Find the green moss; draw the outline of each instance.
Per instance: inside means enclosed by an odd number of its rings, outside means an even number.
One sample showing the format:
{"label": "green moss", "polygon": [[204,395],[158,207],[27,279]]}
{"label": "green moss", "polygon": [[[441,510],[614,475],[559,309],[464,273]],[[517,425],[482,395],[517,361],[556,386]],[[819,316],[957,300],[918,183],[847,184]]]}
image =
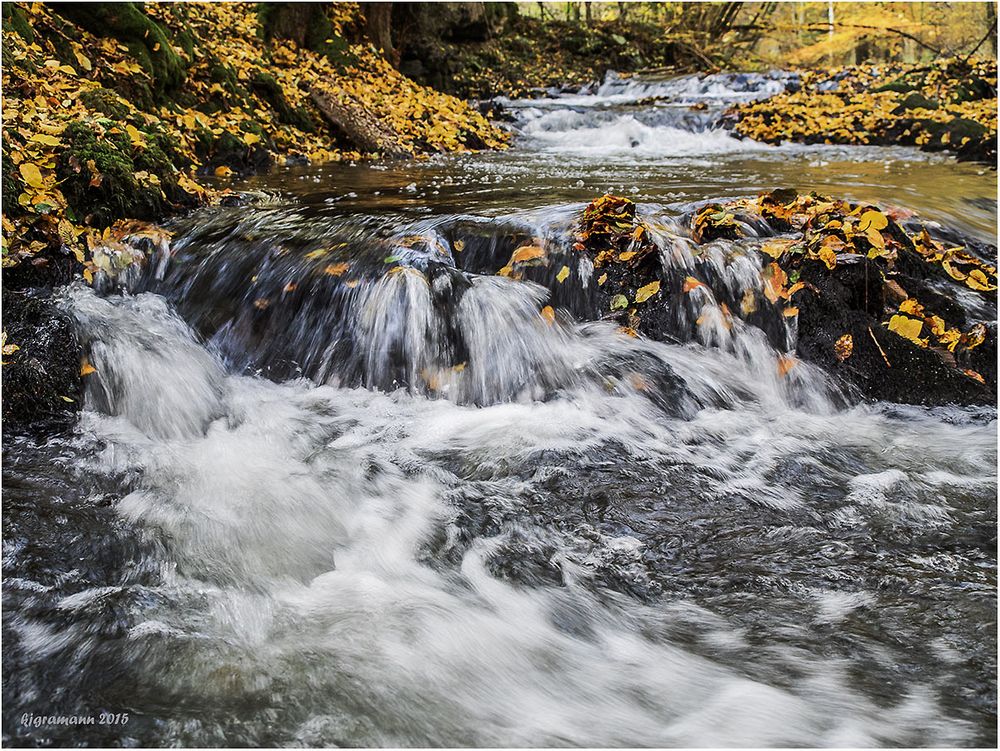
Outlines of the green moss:
{"label": "green moss", "polygon": [[257,70],[252,79],[251,84],[252,90],[276,112],[277,121],[294,126],[306,132],[314,132],[317,127],[311,116],[305,108],[292,108],[288,103],[283,90],[276,80],[268,73],[262,70]]}
{"label": "green moss", "polygon": [[20,175],[14,163],[9,157],[7,147],[2,148],[2,161],[0,161],[0,172],[2,172],[2,198],[4,206],[4,214],[11,216],[18,215],[24,213],[17,199],[23,189]]}
{"label": "green moss", "polygon": [[30,44],[35,41],[35,34],[26,15],[23,10],[12,3],[4,3],[0,8],[0,17],[2,17],[2,26],[4,31],[8,31],[15,32]]}
{"label": "green moss", "polygon": [[113,119],[124,119],[129,115],[130,109],[127,103],[116,93],[109,89],[101,87],[96,89],[88,90],[81,93],[80,100],[89,108],[102,113]]}
{"label": "green moss", "polygon": [[898,113],[914,109],[920,109],[935,110],[939,108],[938,102],[927,97],[920,93],[915,91],[908,94],[893,112]]}
{"label": "green moss", "polygon": [[60,3],[53,6],[56,11],[75,23],[98,36],[114,38],[126,45],[132,54],[153,80],[155,93],[159,95],[179,87],[186,78],[184,60],[174,51],[172,42],[167,31],[143,12],[141,3],[122,2],[118,3]]}
{"label": "green moss", "polygon": [[[93,122],[78,120],[68,125],[62,137],[67,147],[60,155],[57,165],[57,172],[62,183],[62,190],[75,214],[82,218],[88,217],[96,226],[105,226],[122,217],[155,219],[164,214],[168,207],[163,194],[176,199],[180,198],[176,185],[176,168],[171,159],[172,144],[165,135],[146,132],[147,147],[134,147],[126,133],[103,132],[101,121]],[[146,184],[136,178],[136,172],[145,171],[159,178],[160,186]],[[110,121],[102,121],[108,125],[115,125]]]}

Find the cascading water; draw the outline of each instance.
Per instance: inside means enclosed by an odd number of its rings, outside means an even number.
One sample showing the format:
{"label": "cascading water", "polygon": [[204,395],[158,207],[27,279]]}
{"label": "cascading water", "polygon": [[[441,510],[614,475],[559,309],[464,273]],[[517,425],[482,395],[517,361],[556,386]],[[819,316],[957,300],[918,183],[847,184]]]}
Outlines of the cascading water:
{"label": "cascading water", "polygon": [[[744,161],[754,148],[720,131],[642,110],[644,97],[740,97],[719,80],[685,79],[670,84],[608,81],[596,95],[518,103],[521,144],[507,156],[291,176],[274,203],[201,212],[177,223],[172,248],[116,292],[69,286],[60,301],[78,322],[91,362],[86,409],[73,433],[42,440],[8,439],[5,466],[5,738],[134,745],[752,746],[981,745],[995,743],[995,409],[856,406],[824,374],[802,363],[783,373],[778,359],[795,345],[795,325],[778,314],[727,315],[721,306],[762,285],[755,239],[693,246],[684,226],[692,201],[714,196],[717,178],[682,177],[692,169],[753,174],[802,157],[799,149],[761,149],[770,162]],[[617,161],[627,150],[636,186],[666,274],[697,272],[713,284],[670,299],[667,342],[628,337],[593,309],[594,267],[570,246],[570,227],[586,196],[622,185],[623,170],[602,174],[592,159]],[[534,242],[569,269],[562,281],[546,270],[520,282],[497,275],[514,248]],[[969,168],[899,151],[891,168],[910,175],[933,169],[968,193],[989,189]],[[23,714],[93,714],[129,711],[128,725],[67,728],[22,726]],[[860,185],[893,172],[861,150],[836,163]],[[734,85],[767,93],[776,79]],[[674,129],[699,146],[673,149]],[[643,124],[644,146],[625,146]],[[538,179],[522,178],[531,160]]]}

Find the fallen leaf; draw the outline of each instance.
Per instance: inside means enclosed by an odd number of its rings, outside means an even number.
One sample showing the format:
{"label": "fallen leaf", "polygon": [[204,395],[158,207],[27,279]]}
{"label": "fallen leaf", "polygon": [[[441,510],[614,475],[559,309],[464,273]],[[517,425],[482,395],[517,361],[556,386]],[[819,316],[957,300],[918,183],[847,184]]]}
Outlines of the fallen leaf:
{"label": "fallen leaf", "polygon": [[924,324],[920,321],[903,315],[892,315],[888,325],[889,330],[921,346],[926,346],[926,341],[919,338]]}
{"label": "fallen leaf", "polygon": [[555,312],[552,306],[546,306],[541,309],[541,315],[550,325],[555,323]]}
{"label": "fallen leaf", "polygon": [[854,346],[852,334],[847,333],[838,338],[834,345],[835,355],[838,361],[843,362],[852,355]]}
{"label": "fallen leaf", "polygon": [[611,310],[627,309],[629,303],[627,297],[621,294],[617,294],[612,298],[610,306]]}
{"label": "fallen leaf", "polygon": [[635,296],[635,302],[640,303],[644,302],[651,297],[657,294],[660,289],[660,281],[654,281],[638,289]]}
{"label": "fallen leaf", "polygon": [[569,267],[564,265],[556,275],[556,279],[559,283],[563,283],[570,273]]}
{"label": "fallen leaf", "polygon": [[516,263],[530,260],[542,257],[544,254],[544,249],[538,246],[522,246],[516,249],[513,253],[510,260],[510,265]]}
{"label": "fallen leaf", "polygon": [[682,286],[682,292],[688,293],[697,288],[705,286],[700,280],[692,276],[687,276]]}
{"label": "fallen leaf", "polygon": [[26,184],[34,188],[39,189],[43,188],[44,184],[41,173],[37,165],[29,162],[23,162],[19,167],[20,173]]}
{"label": "fallen leaf", "polygon": [[868,210],[861,214],[858,225],[858,231],[867,233],[869,229],[880,230],[888,227],[888,220],[881,212],[874,210]]}
{"label": "fallen leaf", "polygon": [[324,269],[324,273],[333,276],[340,276],[348,270],[349,266],[348,262],[340,262],[326,265]]}
{"label": "fallen leaf", "polygon": [[798,364],[798,360],[794,356],[786,355],[779,355],[777,362],[777,369],[779,377],[783,377],[787,375],[788,372]]}
{"label": "fallen leaf", "polygon": [[978,269],[973,269],[965,280],[966,285],[974,290],[981,291],[992,291],[998,288],[994,285],[990,284],[988,279],[982,271]]}
{"label": "fallen leaf", "polygon": [[984,385],[985,385],[985,380],[983,376],[974,370],[969,369],[965,369],[961,372],[967,376],[975,380]]}

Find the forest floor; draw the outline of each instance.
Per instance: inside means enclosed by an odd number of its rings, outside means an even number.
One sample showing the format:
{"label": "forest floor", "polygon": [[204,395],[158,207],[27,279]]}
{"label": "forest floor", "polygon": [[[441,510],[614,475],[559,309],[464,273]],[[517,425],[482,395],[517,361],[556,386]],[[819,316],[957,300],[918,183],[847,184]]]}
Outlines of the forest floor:
{"label": "forest floor", "polygon": [[337,4],[339,16],[331,18],[327,51],[306,50],[285,39],[264,40],[261,21],[251,4],[207,3],[147,5],[151,18],[132,10],[148,28],[139,41],[97,36],[40,3],[4,6],[4,46],[3,265],[10,268],[24,261],[48,263],[52,252],[70,252],[88,276],[93,271],[87,250],[120,218],[151,220],[225,195],[198,182],[201,175],[221,177],[262,171],[281,163],[318,163],[380,156],[360,147],[324,115],[316,100],[316,91],[351,112],[367,112],[390,137],[394,153],[414,155],[505,146],[507,136],[464,101],[413,82],[393,68],[370,45],[349,43],[348,27],[358,25],[357,4]]}

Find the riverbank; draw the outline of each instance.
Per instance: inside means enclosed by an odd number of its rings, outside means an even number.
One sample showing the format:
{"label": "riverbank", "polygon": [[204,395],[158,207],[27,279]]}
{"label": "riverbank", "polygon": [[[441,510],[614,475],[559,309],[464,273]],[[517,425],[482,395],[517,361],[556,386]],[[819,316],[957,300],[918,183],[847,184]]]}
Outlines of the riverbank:
{"label": "riverbank", "polygon": [[997,61],[952,59],[917,66],[900,64],[864,65],[801,72],[800,83],[793,89],[763,100],[734,107],[736,133],[765,143],[796,142],[811,144],[891,145],[915,146],[927,151],[949,151],[960,160],[977,161],[996,166],[997,153]]}
{"label": "riverbank", "polygon": [[[463,101],[419,85],[399,73],[363,40],[357,3],[336,4],[330,16],[316,10],[302,18],[281,18],[251,4],[149,4],[145,13],[128,4],[53,9],[38,3],[4,5],[5,101],[3,267],[69,253],[83,266],[102,231],[120,218],[150,220],[225,197],[224,184],[202,180],[258,172],[280,164],[325,162],[503,147],[507,137]],[[300,37],[291,22],[320,24],[322,40]]]}
{"label": "riverbank", "polygon": [[216,3],[150,4],[141,9],[130,3],[80,6],[21,3],[4,5],[3,286],[5,309],[4,420],[9,428],[36,420],[60,424],[77,409],[81,392],[79,354],[66,319],[50,304],[49,290],[81,275],[88,282],[111,265],[129,263],[122,239],[158,231],[135,221],[154,222],[201,205],[237,200],[226,184],[229,179],[289,164],[314,164],[505,147],[508,136],[463,101],[415,83],[392,67],[365,38],[359,5],[295,6]]}

